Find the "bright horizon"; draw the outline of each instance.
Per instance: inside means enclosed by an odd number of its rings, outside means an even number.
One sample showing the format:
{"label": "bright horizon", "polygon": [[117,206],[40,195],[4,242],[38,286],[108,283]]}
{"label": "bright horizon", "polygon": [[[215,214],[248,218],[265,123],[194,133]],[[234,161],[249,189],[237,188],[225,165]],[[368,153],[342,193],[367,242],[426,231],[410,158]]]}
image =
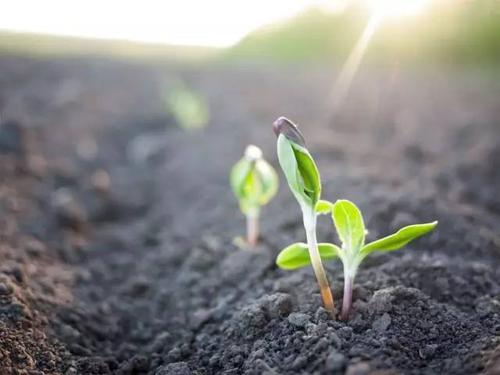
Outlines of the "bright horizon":
{"label": "bright horizon", "polygon": [[0,29],[6,31],[36,33],[54,35],[104,39],[116,39],[142,42],[192,46],[227,47],[236,43],[249,33],[265,25],[287,19],[310,7],[315,6],[337,10],[348,2],[344,0],[258,0],[248,1],[226,0],[189,0],[171,1],[147,0],[139,1],[133,0],[79,1],[57,0],[6,0],[1,8],[0,19]]}

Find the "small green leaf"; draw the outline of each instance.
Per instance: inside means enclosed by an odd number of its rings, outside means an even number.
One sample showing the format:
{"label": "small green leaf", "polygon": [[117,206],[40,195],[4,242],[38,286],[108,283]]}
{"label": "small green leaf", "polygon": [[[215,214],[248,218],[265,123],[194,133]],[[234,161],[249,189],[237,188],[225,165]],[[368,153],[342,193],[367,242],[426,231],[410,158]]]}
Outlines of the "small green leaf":
{"label": "small green leaf", "polygon": [[[294,243],[281,251],[276,260],[276,263],[279,268],[287,270],[294,270],[311,264],[309,252],[307,244],[303,243]],[[330,260],[339,257],[342,250],[335,245],[327,243],[321,243],[317,245],[322,260]]]}
{"label": "small green leaf", "polygon": [[262,206],[267,204],[276,194],[278,190],[279,185],[279,181],[278,176],[276,172],[272,166],[266,161],[263,159],[259,159],[256,163],[255,167],[257,172],[258,177],[261,183],[261,193],[258,199],[260,205]]}
{"label": "small green leaf", "polygon": [[250,176],[252,167],[252,163],[244,158],[243,158],[234,165],[231,171],[230,176],[230,184],[234,194],[238,199],[242,199],[244,195],[244,191],[245,183]]}
{"label": "small green leaf", "polygon": [[333,203],[330,202],[326,200],[319,200],[316,204],[315,210],[318,215],[324,215],[329,214],[332,212],[333,208]]}
{"label": "small green leaf", "polygon": [[239,201],[242,212],[246,214],[252,211],[257,213],[259,208],[269,202],[277,192],[279,183],[277,175],[273,168],[262,157],[261,151],[255,146],[249,145],[245,154],[245,156],[232,168],[230,176],[230,184],[233,192]]}
{"label": "small green leaf", "polygon": [[199,129],[205,127],[209,121],[210,113],[208,105],[204,97],[199,93],[189,88],[180,82],[179,84],[173,86],[166,96],[167,109],[175,118],[180,127],[188,130]]}
{"label": "small green leaf", "polygon": [[358,252],[360,248],[364,245],[365,235],[365,228],[362,215],[360,211],[355,204],[347,200],[338,200],[333,206],[333,210],[332,217],[339,237],[343,244],[343,248],[350,251],[354,254]]}
{"label": "small green leaf", "polygon": [[392,251],[400,249],[411,241],[420,237],[430,232],[436,227],[438,222],[436,221],[430,223],[418,224],[407,226],[401,229],[394,234],[370,243],[364,246],[361,251],[361,256],[365,257],[374,251]]}

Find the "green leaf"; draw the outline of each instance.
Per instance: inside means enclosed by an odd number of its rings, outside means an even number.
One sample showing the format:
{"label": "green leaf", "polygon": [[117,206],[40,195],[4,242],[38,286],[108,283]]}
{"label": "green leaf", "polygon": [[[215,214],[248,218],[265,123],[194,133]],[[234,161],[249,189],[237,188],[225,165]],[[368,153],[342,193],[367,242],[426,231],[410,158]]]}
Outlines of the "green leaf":
{"label": "green leaf", "polygon": [[326,200],[319,200],[316,204],[315,210],[316,214],[321,215],[331,214],[333,209],[333,203],[330,202]]}
{"label": "green leaf", "polygon": [[[279,268],[287,270],[294,270],[311,264],[309,252],[307,244],[303,243],[294,243],[281,251],[276,260],[276,263]],[[322,260],[330,260],[339,257],[342,250],[335,245],[327,243],[321,243],[317,245]]]}
{"label": "green leaf", "polygon": [[296,159],[301,179],[302,177],[303,187],[304,193],[310,198],[312,205],[315,205],[318,200],[319,200],[321,192],[321,184],[319,172],[315,163],[312,157],[307,149],[303,147],[292,142],[292,146]]}
{"label": "green leaf", "polygon": [[347,200],[337,200],[333,206],[332,217],[339,237],[343,244],[343,248],[352,254],[357,253],[364,243],[365,237],[365,228],[362,215],[360,211],[355,204]]}
{"label": "green leaf", "polygon": [[249,146],[245,155],[232,169],[230,175],[230,184],[233,192],[239,201],[242,212],[247,214],[251,211],[258,212],[259,208],[269,202],[274,196],[278,189],[278,178],[276,173],[270,164],[269,164],[262,158],[260,150],[255,146]]}
{"label": "green leaf", "polygon": [[411,225],[401,229],[394,234],[370,243],[364,246],[361,251],[361,256],[365,257],[374,251],[392,251],[397,250],[409,243],[409,242],[422,236],[430,232],[437,226],[438,221],[428,223]]}
{"label": "green leaf", "polygon": [[278,158],[290,188],[292,192],[300,204],[305,204],[310,207],[314,207],[320,196],[321,192],[321,188],[320,175],[312,157],[306,149],[290,140],[280,133],[277,143]]}
{"label": "green leaf", "polygon": [[172,113],[180,127],[188,130],[204,128],[209,121],[210,113],[208,105],[204,97],[196,91],[190,89],[181,83],[173,87],[166,96],[166,103],[168,111]]}
{"label": "green leaf", "polygon": [[301,189],[299,176],[297,163],[293,149],[289,140],[283,135],[279,135],[277,142],[277,152],[280,165],[284,173],[290,188],[294,194],[301,196]]}
{"label": "green leaf", "polygon": [[231,171],[230,176],[230,184],[234,194],[238,199],[242,199],[244,196],[244,189],[245,185],[248,181],[252,168],[252,163],[244,158],[243,158],[234,165]]}
{"label": "green leaf", "polygon": [[258,179],[260,180],[261,186],[261,191],[258,199],[260,206],[266,205],[276,194],[278,190],[279,184],[279,180],[277,174],[274,169],[267,161],[261,159],[256,162],[255,168],[257,172]]}

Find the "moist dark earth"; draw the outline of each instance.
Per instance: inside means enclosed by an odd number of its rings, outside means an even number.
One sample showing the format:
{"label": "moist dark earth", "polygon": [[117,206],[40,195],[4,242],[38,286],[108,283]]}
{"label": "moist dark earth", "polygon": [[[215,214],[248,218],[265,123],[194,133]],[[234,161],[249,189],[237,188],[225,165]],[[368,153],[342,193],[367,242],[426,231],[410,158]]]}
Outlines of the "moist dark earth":
{"label": "moist dark earth", "polygon": [[[326,65],[267,66],[259,64],[199,64],[139,63],[92,58],[40,60],[3,55],[0,62],[0,374],[173,374],[500,374],[500,81],[496,72],[488,73],[470,69],[363,67],[343,104],[333,113],[328,99],[338,70]],[[349,322],[332,320],[322,307],[313,272],[308,268],[293,272],[278,270],[273,260],[282,247],[305,238],[299,207],[282,179],[279,194],[262,212],[260,245],[252,252],[235,247],[233,238],[244,234],[244,221],[228,185],[228,170],[240,158],[246,144],[258,144],[275,167],[277,160],[271,122],[283,114],[299,123],[321,172],[324,199],[350,198],[363,209],[370,241],[411,223],[440,220],[436,231],[397,252],[371,255],[361,267],[354,288],[354,310]],[[210,122],[204,129],[182,130],[165,103],[165,96],[180,79],[203,96],[211,109]],[[332,261],[326,265],[337,305],[341,304],[343,285],[341,265]],[[330,221],[321,217],[318,232],[319,241],[338,241]]]}

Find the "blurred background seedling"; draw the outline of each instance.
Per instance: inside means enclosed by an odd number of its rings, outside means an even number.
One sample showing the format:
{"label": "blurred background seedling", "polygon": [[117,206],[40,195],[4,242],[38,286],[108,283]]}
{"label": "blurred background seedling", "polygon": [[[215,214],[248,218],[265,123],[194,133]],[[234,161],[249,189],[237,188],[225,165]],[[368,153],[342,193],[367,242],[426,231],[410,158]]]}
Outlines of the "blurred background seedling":
{"label": "blurred background seedling", "polygon": [[191,88],[181,81],[179,81],[174,83],[172,87],[170,87],[165,96],[166,111],[173,115],[178,125],[182,128],[188,130],[194,130],[203,128],[208,124],[210,117],[210,113],[208,105],[203,95]]}
{"label": "blurred background seedling", "polygon": [[238,200],[241,211],[245,215],[247,224],[247,230],[246,245],[253,247],[257,244],[259,233],[259,218],[261,207],[267,204],[275,195],[278,189],[279,184],[277,175],[274,169],[268,162],[263,159],[262,151],[257,146],[249,145],[246,149],[243,158],[239,160],[231,170],[230,179],[230,183],[234,194]]}

